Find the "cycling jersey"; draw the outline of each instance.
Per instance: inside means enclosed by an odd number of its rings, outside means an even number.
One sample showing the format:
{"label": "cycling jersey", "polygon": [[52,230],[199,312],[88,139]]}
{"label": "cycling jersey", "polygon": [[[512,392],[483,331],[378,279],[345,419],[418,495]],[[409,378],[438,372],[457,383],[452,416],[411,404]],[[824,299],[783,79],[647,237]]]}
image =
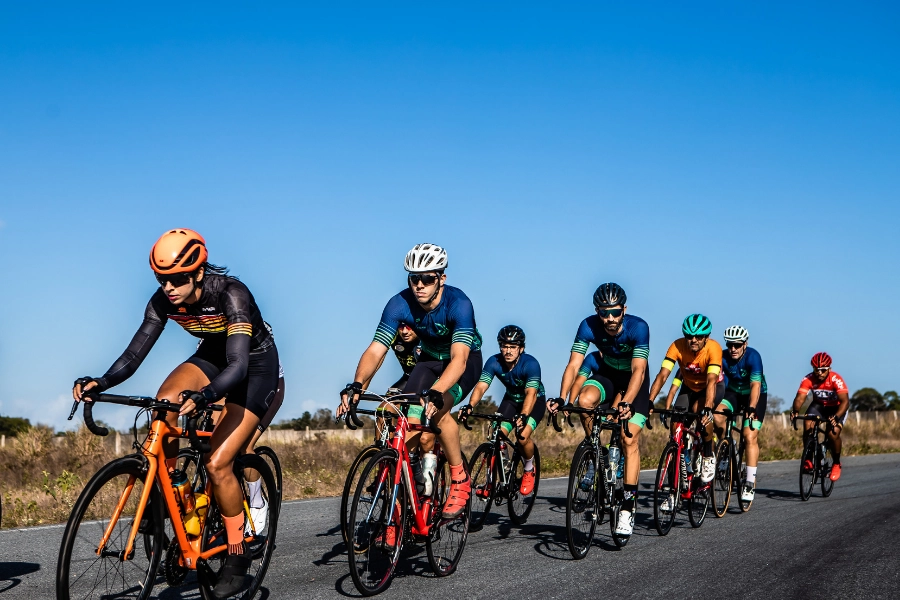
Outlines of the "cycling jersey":
{"label": "cycling jersey", "polygon": [[590,316],[583,320],[578,329],[571,351],[586,354],[590,343],[594,343],[601,353],[605,363],[618,370],[631,370],[631,361],[635,358],[648,360],[649,354],[649,328],[646,322],[639,317],[627,314],[623,318],[622,326],[619,333],[613,336],[607,333],[599,316],[595,315]]}
{"label": "cycling jersey", "polygon": [[440,303],[432,311],[425,311],[417,301],[412,291],[408,288],[391,298],[386,305],[373,340],[390,348],[400,324],[410,325],[416,332],[420,341],[422,354],[436,360],[445,360],[450,358],[450,349],[452,343],[464,343],[474,351],[481,349],[482,339],[477,330],[472,303],[462,291],[452,286],[444,286]]}
{"label": "cycling jersey", "polygon": [[390,346],[394,353],[403,371],[404,376],[408,376],[412,371],[422,351],[417,342],[406,343],[396,334]]}
{"label": "cycling jersey", "polygon": [[838,393],[848,393],[848,389],[845,382],[841,376],[834,371],[830,371],[824,382],[819,382],[815,377],[815,373],[810,373],[802,380],[798,393],[805,395],[812,391],[813,398],[813,402],[826,406],[833,406],[838,405],[840,401],[838,397]]}
{"label": "cycling jersey", "polygon": [[[600,403],[610,402],[619,394],[624,395],[629,387],[632,373],[614,368],[604,361],[600,352],[596,351],[586,355],[577,375],[587,378],[584,384],[585,387],[591,386],[600,390]],[[650,406],[649,393],[649,373],[645,370],[643,379],[636,395],[632,401],[632,408],[634,415],[629,421],[640,427],[645,426],[649,413]]]}
{"label": "cycling jersey", "polygon": [[727,381],[728,388],[741,394],[749,394],[751,382],[761,382],[761,392],[767,392],[767,386],[763,372],[763,367],[760,354],[753,348],[747,347],[739,360],[733,362],[728,351],[723,353],[723,359],[722,368]]}
{"label": "cycling jersey", "polygon": [[506,388],[506,392],[504,398],[520,404],[524,402],[526,390],[532,388],[537,390],[537,397],[542,398],[546,395],[541,380],[541,370],[538,361],[531,355],[523,353],[511,370],[506,370],[499,354],[491,356],[484,365],[479,381],[490,385],[496,376]]}
{"label": "cycling jersey", "polygon": [[696,392],[706,387],[706,375],[710,373],[715,374],[721,374],[722,356],[722,347],[714,340],[709,338],[701,350],[697,354],[692,351],[686,339],[680,338],[671,344],[661,367],[671,371],[677,362],[682,372],[684,384]]}
{"label": "cycling jersey", "polygon": [[[202,339],[205,353],[222,354],[223,360],[217,360],[216,376],[207,387],[219,398],[247,378],[250,355],[263,353],[274,346],[274,340],[248,288],[236,278],[209,274],[201,281],[202,291],[199,301],[193,304],[172,305],[161,288],[155,292],[147,305],[142,324],[124,352],[102,378],[105,389],[117,385],[133,375],[160,336],[168,320],[175,321],[192,335]],[[277,352],[275,356],[277,370]]]}

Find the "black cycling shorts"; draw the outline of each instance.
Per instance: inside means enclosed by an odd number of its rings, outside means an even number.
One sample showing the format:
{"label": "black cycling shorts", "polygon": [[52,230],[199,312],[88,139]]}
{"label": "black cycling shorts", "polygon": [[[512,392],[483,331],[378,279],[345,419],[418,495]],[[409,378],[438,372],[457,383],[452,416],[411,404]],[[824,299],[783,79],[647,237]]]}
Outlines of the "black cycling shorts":
{"label": "black cycling shorts", "polygon": [[[692,405],[699,402],[694,412],[698,412],[705,407],[706,397],[706,387],[699,391],[695,391],[689,388],[686,384],[682,384],[675,403],[675,407],[683,408],[690,412]],[[714,408],[724,399],[725,393],[725,386],[724,382],[717,382],[715,396],[713,407]]]}
{"label": "black cycling shorts", "polygon": [[[750,395],[737,392],[729,388],[725,390],[723,400],[728,402],[734,411],[749,408]],[[766,414],[767,402],[767,392],[761,392],[755,410],[755,421],[762,423]]]}
{"label": "black cycling shorts", "polygon": [[[403,388],[403,393],[419,393],[432,387],[450,363],[450,359],[442,360],[436,360],[423,354],[409,375],[408,380]],[[483,361],[481,351],[470,351],[464,372],[457,383],[448,391],[454,397],[454,406],[460,403],[472,390],[477,383],[481,374],[483,366]]]}
{"label": "black cycling shorts", "polygon": [[[826,406],[819,402],[812,402],[806,411],[806,415],[816,415],[824,419],[834,417],[837,413],[840,406],[839,404],[829,405]],[[839,422],[843,424],[846,420],[849,410]]]}
{"label": "black cycling shorts", "polygon": [[[612,394],[608,394],[607,397],[611,401],[616,395],[620,394],[624,397],[629,385],[633,373],[629,370],[619,370],[612,367],[603,362],[601,362],[598,374],[603,377],[609,380],[612,386],[613,390]],[[637,394],[632,403],[632,410],[635,415],[642,415],[646,418],[649,417],[650,404],[650,388],[649,373],[646,368],[644,376]],[[637,423],[642,426],[644,423]]]}
{"label": "black cycling shorts", "polygon": [[260,421],[257,427],[260,433],[264,432],[272,422],[275,416],[282,405],[285,393],[284,378],[280,376],[278,383],[278,387],[274,398],[267,411]]}
{"label": "black cycling shorts", "polygon": [[[243,381],[226,393],[226,404],[234,404],[244,407],[262,420],[275,400],[279,384],[279,363],[277,350],[274,343],[263,351],[249,353],[248,374]],[[200,368],[211,382],[227,365],[224,344],[217,344],[204,340],[198,347],[195,353],[185,361]]]}
{"label": "black cycling shorts", "polygon": [[[498,408],[498,412],[508,419],[512,423],[517,415],[521,413],[524,403],[515,401],[510,398],[505,397],[501,402]],[[532,426],[532,430],[535,430],[542,420],[545,414],[546,408],[546,398],[543,396],[538,396],[529,415],[528,424]]]}

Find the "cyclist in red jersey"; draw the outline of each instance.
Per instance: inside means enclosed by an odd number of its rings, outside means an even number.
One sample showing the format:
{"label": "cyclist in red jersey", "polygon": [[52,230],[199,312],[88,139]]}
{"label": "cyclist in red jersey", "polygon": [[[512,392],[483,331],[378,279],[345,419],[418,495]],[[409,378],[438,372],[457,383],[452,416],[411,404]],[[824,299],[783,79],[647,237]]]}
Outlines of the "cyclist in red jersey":
{"label": "cyclist in red jersey", "polygon": [[[820,352],[813,356],[811,363],[814,371],[804,377],[793,403],[791,418],[796,417],[808,394],[812,393],[812,402],[807,410],[806,415],[817,415],[828,420],[831,426],[828,436],[831,445],[834,463],[830,475],[831,481],[837,481],[841,475],[841,432],[849,407],[849,392],[844,380],[838,373],[831,371],[832,359],[826,352]],[[813,434],[814,425],[813,421],[804,421],[804,446],[809,436]],[[811,457],[803,457],[804,469],[813,470]]]}

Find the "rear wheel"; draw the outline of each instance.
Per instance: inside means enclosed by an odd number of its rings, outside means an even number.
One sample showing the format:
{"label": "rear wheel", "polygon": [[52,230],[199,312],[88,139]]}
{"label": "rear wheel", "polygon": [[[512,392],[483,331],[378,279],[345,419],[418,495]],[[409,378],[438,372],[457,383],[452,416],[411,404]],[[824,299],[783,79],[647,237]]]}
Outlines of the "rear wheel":
{"label": "rear wheel", "polygon": [[603,475],[595,473],[593,478],[585,477],[593,467],[596,453],[591,445],[580,445],[575,452],[570,470],[568,485],[566,511],[566,524],[568,543],[570,552],[575,559],[583,559],[587,554],[591,545],[598,520],[597,483],[597,477]]}
{"label": "rear wheel", "polygon": [[[444,505],[448,498],[451,481],[451,469],[443,453],[438,460],[434,492],[433,516],[426,544],[426,549],[429,562],[435,574],[440,577],[449,575],[455,571],[465,546],[469,527],[471,506],[472,502],[471,495],[466,507],[458,516],[446,519],[441,516]],[[463,456],[463,466],[467,463]]]}
{"label": "rear wheel", "polygon": [[254,447],[254,452],[265,460],[269,466],[273,474],[278,496],[278,508],[280,508],[283,486],[283,479],[280,461],[275,451],[271,448],[267,446]]}
{"label": "rear wheel", "polygon": [[515,453],[509,493],[508,511],[511,520],[517,525],[521,525],[526,522],[533,508],[537,495],[540,479],[541,470],[540,455],[537,445],[535,443],[533,461],[534,483],[531,493],[525,497],[521,495],[520,490],[522,478],[524,474],[524,458],[518,449]]}
{"label": "rear wheel", "polygon": [[700,527],[704,522],[710,502],[711,490],[711,483],[701,483],[699,475],[695,475],[693,481],[695,488],[692,493],[689,503],[689,521],[694,528]]}
{"label": "rear wheel", "polygon": [[832,468],[834,463],[832,452],[829,444],[824,444],[822,453],[821,490],[824,497],[830,496],[833,490],[834,484],[830,477]]}
{"label": "rear wheel", "polygon": [[715,478],[712,485],[713,506],[717,517],[722,517],[726,514],[732,492],[732,478],[733,476],[731,454],[732,450],[732,442],[726,438],[719,444],[715,459],[716,465]]}
{"label": "rear wheel", "polygon": [[661,456],[655,481],[654,498],[654,515],[655,525],[659,535],[664,536],[668,534],[674,522],[679,492],[676,474],[678,459],[678,449],[677,445],[670,443],[665,448]]}
{"label": "rear wheel", "polygon": [[469,463],[469,472],[472,488],[472,496],[470,506],[471,513],[470,520],[470,531],[476,531],[482,528],[493,503],[494,486],[496,479],[492,468],[493,458],[493,448],[490,443],[484,442],[475,450]]}
{"label": "rear wheel", "polygon": [[[816,479],[816,463],[817,459],[816,452],[816,437],[812,434],[804,447],[804,451],[801,457],[800,472],[800,492],[801,498],[804,502],[810,498]],[[808,469],[804,468],[804,463],[808,460],[813,463],[813,469]]]}
{"label": "rear wheel", "polygon": [[353,497],[362,470],[373,456],[379,452],[379,447],[372,445],[363,449],[356,457],[351,465],[345,480],[340,506],[340,519],[341,531],[345,544],[349,544],[351,525],[349,521],[349,507]]}
{"label": "rear wheel", "polygon": [[[348,550],[351,576],[358,591],[366,597],[376,594],[388,588],[399,558],[403,539],[407,505],[405,487],[395,480],[397,456],[394,450],[384,450],[376,453],[363,467],[354,494],[349,514],[349,537]],[[396,490],[396,498],[391,498]]]}

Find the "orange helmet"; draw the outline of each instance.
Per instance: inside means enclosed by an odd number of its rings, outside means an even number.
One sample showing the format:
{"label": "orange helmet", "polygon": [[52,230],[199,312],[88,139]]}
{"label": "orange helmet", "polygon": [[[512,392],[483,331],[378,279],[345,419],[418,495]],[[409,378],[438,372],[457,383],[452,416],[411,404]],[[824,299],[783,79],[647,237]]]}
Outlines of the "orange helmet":
{"label": "orange helmet", "polygon": [[208,254],[204,238],[195,231],[188,229],[173,229],[162,235],[153,246],[150,253],[150,265],[155,272],[163,274],[185,273],[194,271],[207,261]]}

